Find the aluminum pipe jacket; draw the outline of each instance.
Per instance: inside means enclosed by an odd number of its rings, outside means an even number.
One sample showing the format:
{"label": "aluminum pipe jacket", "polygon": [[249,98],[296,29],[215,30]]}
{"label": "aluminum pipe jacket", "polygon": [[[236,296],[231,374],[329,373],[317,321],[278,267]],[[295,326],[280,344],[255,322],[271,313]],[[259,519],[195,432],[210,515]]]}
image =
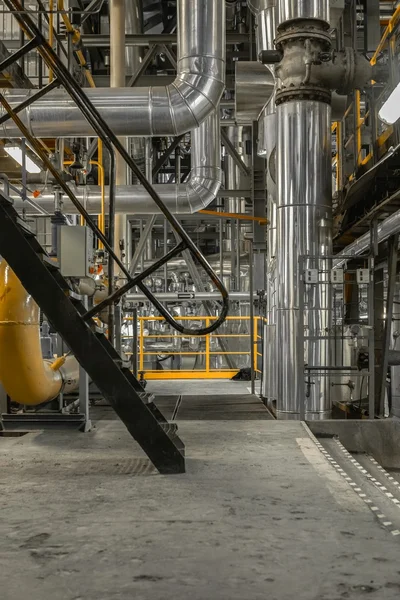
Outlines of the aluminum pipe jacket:
{"label": "aluminum pipe jacket", "polygon": [[[208,206],[215,198],[222,183],[222,173],[220,157],[221,149],[219,119],[219,111],[213,111],[200,126],[192,132],[192,170],[187,183],[177,185],[171,184],[157,184],[153,186],[169,210],[176,214],[194,213]],[[116,186],[116,212],[128,214],[132,213],[155,214],[160,212],[158,208],[143,187],[139,185],[130,186]],[[101,214],[101,190],[99,186],[74,187],[71,188],[78,199],[91,214]],[[44,192],[35,200],[38,205],[49,212],[53,212],[55,199],[52,192]],[[76,214],[77,210],[70,200],[63,196],[63,212],[67,214]],[[16,194],[13,198],[17,209],[22,208],[22,200]]]}
{"label": "aluminum pipe jacket", "polygon": [[[371,245],[371,237],[370,232],[367,232],[349,245],[336,255],[337,259],[335,257],[333,268],[343,268],[347,262],[347,258],[340,258],[344,256],[358,256],[368,251]],[[377,242],[380,243],[386,240],[393,235],[400,231],[400,210],[399,210],[383,221],[378,224],[377,229]]]}
{"label": "aluminum pipe jacket", "polygon": [[[311,310],[306,315],[300,314],[299,281],[299,258],[306,255],[322,257],[331,254],[331,175],[330,171],[331,149],[330,128],[331,110],[329,105],[315,101],[296,100],[277,106],[278,131],[277,160],[278,210],[277,237],[279,245],[278,252],[278,289],[277,310],[278,332],[277,342],[278,370],[278,418],[299,418],[301,397],[305,390],[301,375],[304,365],[303,356],[299,354],[298,341],[300,330],[307,323],[309,335],[314,335],[327,329],[328,299],[323,285],[310,289],[305,303]],[[317,376],[313,381],[312,392],[307,404],[307,418],[326,418],[330,413],[329,384],[325,376]],[[328,343],[320,339],[307,343],[305,362],[310,365],[328,365]]]}
{"label": "aluminum pipe jacket", "polygon": [[274,45],[273,40],[275,39],[276,31],[276,0],[248,0],[248,6],[255,16],[256,20],[256,35],[257,55],[258,57],[263,50],[269,50],[274,49]]}
{"label": "aluminum pipe jacket", "polygon": [[[212,0],[178,0],[178,54],[177,77],[170,86],[86,90],[88,96],[117,136],[176,136],[198,127],[218,104],[225,87],[225,2]],[[93,135],[92,130],[76,105],[64,91],[58,90],[48,94],[20,113],[20,117],[36,137],[77,137]],[[13,108],[36,90],[2,90]],[[0,135],[7,138],[20,137],[20,132],[10,119],[3,126]]]}
{"label": "aluminum pipe jacket", "polygon": [[330,17],[329,2],[326,0],[279,0],[278,26],[283,23],[299,19],[303,20],[306,19],[312,19],[326,22],[328,24],[330,21]]}

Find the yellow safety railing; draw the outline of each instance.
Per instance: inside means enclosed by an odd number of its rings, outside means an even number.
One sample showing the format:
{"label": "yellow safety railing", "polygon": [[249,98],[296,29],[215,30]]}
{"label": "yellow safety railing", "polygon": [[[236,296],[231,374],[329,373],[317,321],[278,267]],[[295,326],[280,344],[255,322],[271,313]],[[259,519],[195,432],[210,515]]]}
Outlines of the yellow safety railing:
{"label": "yellow safety railing", "polygon": [[[151,340],[176,340],[191,337],[187,335],[168,333],[147,333],[146,324],[149,322],[164,321],[163,317],[151,316],[138,316],[138,371],[146,379],[230,379],[244,365],[238,365],[236,369],[222,368],[213,368],[211,358],[215,356],[251,356],[250,343],[254,344],[254,369],[256,373],[260,373],[260,360],[262,356],[258,347],[262,338],[258,330],[261,317],[254,316],[254,335],[251,341],[250,326],[250,316],[229,316],[222,331],[204,336],[196,336],[196,339],[203,340],[202,348],[196,351],[175,349],[152,349],[146,341]],[[184,369],[168,369],[163,370],[149,369],[146,365],[146,357],[161,355],[184,357],[204,357],[204,368]],[[244,349],[222,351],[218,349],[213,351],[213,341],[219,338],[224,340],[243,339],[248,339],[248,347]],[[187,316],[177,318],[177,321],[204,321],[206,327],[219,317],[205,316]],[[231,324],[248,324],[248,333],[225,333],[226,328]],[[132,335],[122,335],[123,339],[132,339]],[[132,316],[127,318],[132,321]]]}

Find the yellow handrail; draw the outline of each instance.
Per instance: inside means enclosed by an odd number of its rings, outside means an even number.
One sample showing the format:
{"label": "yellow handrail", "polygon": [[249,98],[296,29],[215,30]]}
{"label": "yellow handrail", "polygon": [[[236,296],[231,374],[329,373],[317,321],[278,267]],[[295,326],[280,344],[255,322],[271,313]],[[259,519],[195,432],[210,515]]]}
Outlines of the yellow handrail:
{"label": "yellow handrail", "polygon": [[[212,368],[210,358],[214,356],[251,356],[250,349],[237,349],[222,351],[212,348],[211,341],[217,338],[244,338],[254,345],[254,370],[260,373],[257,362],[262,355],[258,351],[258,345],[261,338],[258,333],[258,323],[266,321],[264,316],[254,316],[254,335],[251,341],[250,332],[240,334],[222,333],[199,336],[204,340],[202,349],[196,351],[189,348],[182,350],[175,348],[160,350],[145,347],[146,341],[156,339],[163,340],[168,339],[173,340],[191,337],[187,335],[171,333],[147,334],[145,330],[145,322],[164,321],[162,316],[138,316],[138,355],[139,371],[148,379],[161,379],[180,378],[184,379],[207,378],[231,378],[239,369]],[[165,353],[170,356],[203,357],[205,366],[201,369],[187,370],[153,370],[145,368],[145,356],[158,356]],[[219,317],[202,315],[198,316],[181,316],[176,320],[187,321],[205,321],[205,325],[208,326]],[[250,322],[251,316],[231,316],[226,319],[231,322]],[[123,335],[122,339],[132,339],[132,335]],[[125,320],[132,321],[134,317],[126,317]]]}

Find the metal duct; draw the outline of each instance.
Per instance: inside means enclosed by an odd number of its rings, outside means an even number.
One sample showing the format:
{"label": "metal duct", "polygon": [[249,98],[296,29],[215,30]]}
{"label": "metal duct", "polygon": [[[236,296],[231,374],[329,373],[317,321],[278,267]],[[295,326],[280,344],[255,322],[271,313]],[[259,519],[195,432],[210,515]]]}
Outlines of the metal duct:
{"label": "metal duct", "polygon": [[[302,321],[303,317],[299,312],[299,257],[307,255],[322,257],[331,253],[330,227],[331,221],[331,150],[330,129],[331,109],[328,104],[315,101],[295,100],[277,106],[278,133],[277,154],[278,220],[277,237],[279,245],[278,252],[278,306],[277,317],[278,409],[277,413],[280,418],[299,418],[301,399],[304,395],[304,387],[301,377],[299,382],[299,370],[303,370],[303,359],[297,345],[300,328],[305,326]],[[307,418],[327,418],[330,413],[328,377],[315,377],[307,407]],[[306,303],[311,307],[320,306],[320,312],[309,311],[308,331],[321,332],[327,329],[327,298],[322,295],[323,286],[314,286]],[[308,355],[304,360],[311,365],[326,365],[328,344],[320,340],[308,342]],[[319,298],[313,295],[321,294]]]}
{"label": "metal duct", "polygon": [[275,37],[276,29],[275,24],[276,0],[248,0],[248,6],[255,16],[256,20],[256,38],[257,55],[258,57],[263,50],[274,49],[273,41]]}
{"label": "metal duct", "polygon": [[[212,0],[178,0],[178,54],[177,77],[170,86],[124,88],[116,89],[89,89],[86,93],[117,136],[176,136],[197,128],[218,104],[225,87],[225,55],[226,51],[225,36],[225,2]],[[94,135],[92,130],[76,105],[64,91],[60,90],[49,94],[18,114],[36,137],[80,137]],[[1,90],[13,108],[28,97],[35,90]],[[18,129],[11,120],[3,124],[2,138],[21,137]]]}
{"label": "metal duct", "polygon": [[[220,301],[220,294],[217,292],[196,292],[184,293],[186,292],[173,293],[175,292],[157,293],[154,294],[157,299],[162,302],[178,302],[197,301],[202,302],[210,300]],[[250,302],[250,292],[230,292],[229,296],[230,302]],[[143,294],[128,293],[124,296],[124,300],[128,302],[148,302],[148,298]]]}
{"label": "metal duct", "polygon": [[77,387],[79,379],[79,370],[77,360],[72,356],[54,361],[43,360],[40,339],[39,308],[32,298],[23,287],[21,283],[4,259],[0,264],[0,379],[7,393],[13,401],[27,405],[37,405],[50,401],[63,391],[72,391]]}
{"label": "metal duct", "polygon": [[[346,259],[341,259],[340,256],[358,256],[368,251],[371,244],[371,237],[370,232],[367,232],[337,254],[337,259],[334,260],[334,268],[343,268],[348,260]],[[378,243],[383,242],[396,233],[400,232],[400,210],[399,210],[383,221],[378,224],[377,229],[377,239]]]}
{"label": "metal duct", "polygon": [[[176,214],[194,213],[208,206],[215,198],[222,183],[222,171],[220,163],[221,147],[220,137],[219,110],[212,112],[200,126],[192,132],[192,170],[187,183],[178,185],[168,184],[154,184],[154,188],[170,211]],[[116,212],[128,214],[136,213],[147,214],[156,214],[160,212],[144,188],[138,184],[131,186],[117,186],[116,191]],[[101,210],[101,190],[99,186],[72,187],[77,198],[91,214],[99,214]],[[36,200],[40,207],[50,212],[54,212],[54,193],[44,192]],[[76,214],[77,210],[69,199],[63,196],[63,213],[68,214]],[[13,196],[17,210],[22,208],[22,202],[20,196]]]}

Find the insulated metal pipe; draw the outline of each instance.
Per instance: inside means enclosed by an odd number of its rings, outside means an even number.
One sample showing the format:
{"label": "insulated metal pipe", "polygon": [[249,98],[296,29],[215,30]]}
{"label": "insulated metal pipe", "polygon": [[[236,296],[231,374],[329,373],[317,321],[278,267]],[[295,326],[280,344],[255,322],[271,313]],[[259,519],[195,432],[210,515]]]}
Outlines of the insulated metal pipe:
{"label": "insulated metal pipe", "polygon": [[[154,293],[155,297],[162,302],[170,301],[171,302],[197,301],[201,302],[213,300],[218,301],[220,300],[220,296],[218,292],[191,292],[189,293]],[[248,302],[250,299],[250,294],[247,292],[230,292],[229,297],[231,302],[235,301]],[[133,294],[128,293],[123,298],[128,302],[147,302],[148,300],[146,296],[142,294]]]}
{"label": "insulated metal pipe", "polygon": [[[170,211],[176,214],[194,213],[207,207],[215,198],[222,184],[221,151],[219,119],[219,111],[213,111],[198,128],[192,132],[192,167],[189,179],[186,183],[177,185],[167,184],[154,184],[154,188]],[[118,186],[116,190],[116,212],[128,214],[156,214],[160,212],[144,188],[138,184],[131,186]],[[75,195],[91,214],[99,214],[101,210],[101,189],[97,186],[87,186],[79,188],[74,186],[73,190]],[[53,212],[55,199],[54,193],[44,191],[37,199],[38,205],[42,208],[46,206],[49,212]],[[63,196],[63,213],[68,214],[76,214],[77,210],[69,199]],[[16,193],[13,197],[17,209],[22,208],[22,200]],[[105,193],[108,197],[108,188]]]}
{"label": "insulated metal pipe", "polygon": [[[125,0],[110,0],[109,9],[110,7],[110,88],[121,88],[125,86]],[[126,249],[127,215],[122,212],[115,216],[114,237],[114,252],[120,258],[122,263],[127,264]],[[127,182],[127,166],[124,160],[119,153],[116,153],[116,177],[115,181],[116,185],[125,185]],[[119,139],[127,150],[128,145],[128,141],[125,137]],[[122,276],[122,272],[120,271],[116,273],[117,278]]]}
{"label": "insulated metal pipe", "polygon": [[[358,256],[365,253],[370,249],[371,241],[371,234],[368,232],[361,236],[337,254],[333,262],[333,268],[343,268],[348,260],[347,258],[340,258],[343,256]],[[393,235],[400,231],[400,210],[399,210],[377,225],[377,242],[380,243],[386,240]]]}
{"label": "insulated metal pipe", "polygon": [[[297,342],[302,328],[306,326],[311,335],[316,335],[328,328],[327,299],[320,286],[313,287],[309,299],[310,306],[319,307],[319,311],[311,311],[305,316],[314,322],[303,323],[304,316],[299,311],[299,279],[302,275],[299,271],[299,257],[308,255],[321,257],[331,253],[331,242],[329,232],[331,221],[331,178],[330,169],[331,151],[330,128],[330,106],[324,102],[297,100],[277,106],[278,133],[277,156],[278,212],[278,309],[277,313],[278,331],[277,339],[278,373],[278,405],[277,414],[279,418],[300,418],[300,403],[305,387],[299,383],[299,370],[303,370],[303,356],[299,355]],[[330,412],[329,385],[327,377],[316,377],[307,408],[307,418],[327,418]],[[309,341],[308,346],[308,355],[305,359],[306,364],[323,366],[328,359],[328,344],[321,341]]]}
{"label": "insulated metal pipe", "polygon": [[[123,88],[113,89],[91,89],[86,92],[93,104],[117,136],[177,136],[198,127],[217,106],[225,88],[225,56],[226,52],[225,35],[225,2],[212,0],[178,0],[178,53],[177,76],[174,82],[168,86]],[[80,137],[93,135],[93,131],[75,104],[66,92],[59,90],[50,93],[23,111],[18,115],[36,137]],[[35,90],[1,90],[13,108],[28,97]],[[21,137],[18,129],[10,119],[2,125],[1,135],[6,138]]]}
{"label": "insulated metal pipe", "polygon": [[[269,405],[276,401],[277,395],[277,369],[276,342],[277,274],[276,265],[277,241],[276,237],[277,225],[276,182],[276,168],[275,164],[277,133],[277,127],[275,101],[275,92],[259,116],[258,123],[258,154],[266,159],[267,214],[269,223],[267,236],[267,282],[266,286],[267,298],[267,322],[263,326],[263,339],[264,345],[262,371],[261,396],[268,400]],[[257,56],[264,50],[275,50],[274,42],[276,34],[276,0],[248,0],[249,7],[255,15],[256,23]]]}
{"label": "insulated metal pipe", "polygon": [[59,367],[52,360],[43,360],[40,341],[39,307],[23,287],[19,280],[6,262],[2,259],[0,266],[0,379],[7,393],[13,401],[27,405],[37,405],[50,401],[56,397],[63,391],[71,391],[77,387],[79,379],[79,371],[78,364],[75,358],[71,356],[66,358],[65,363],[58,361]]}
{"label": "insulated metal pipe", "polygon": [[330,4],[329,0],[279,0],[278,22],[278,26],[283,23],[296,20],[307,20],[309,19],[321,21],[328,24],[330,20]]}
{"label": "insulated metal pipe", "polygon": [[[313,375],[306,405],[306,417],[310,419],[328,418],[330,414],[329,379],[323,373],[324,366],[329,366],[329,342],[320,338],[329,328],[329,296],[326,284],[307,286],[307,296],[301,299],[299,292],[301,274],[299,260],[301,256],[312,256],[321,259],[331,253],[332,200],[331,179],[331,107],[328,101],[330,94],[329,89],[317,100],[313,89],[306,90],[301,86],[292,85],[294,94],[286,95],[286,84],[290,86],[291,74],[289,70],[277,93],[277,105],[276,109],[278,126],[277,149],[277,290],[277,324],[276,351],[278,368],[277,373],[277,417],[285,419],[299,419],[306,390],[303,374],[304,364],[318,367],[321,375]],[[329,16],[329,0],[279,0],[279,26],[278,30],[284,54],[291,51],[291,32],[299,19],[299,32],[303,31],[307,20],[313,19],[316,44],[319,36],[328,28]],[[304,349],[299,347],[298,341],[304,331],[314,339],[307,340]],[[317,263],[305,260],[304,267],[321,267],[321,260]],[[305,311],[301,313],[300,306],[304,301]],[[313,37],[313,33],[307,33],[307,37]]]}
{"label": "insulated metal pipe", "polygon": [[258,57],[263,50],[274,49],[273,41],[275,37],[276,31],[275,15],[276,9],[276,0],[248,0],[248,6],[255,16],[256,24],[256,39],[257,55]]}

